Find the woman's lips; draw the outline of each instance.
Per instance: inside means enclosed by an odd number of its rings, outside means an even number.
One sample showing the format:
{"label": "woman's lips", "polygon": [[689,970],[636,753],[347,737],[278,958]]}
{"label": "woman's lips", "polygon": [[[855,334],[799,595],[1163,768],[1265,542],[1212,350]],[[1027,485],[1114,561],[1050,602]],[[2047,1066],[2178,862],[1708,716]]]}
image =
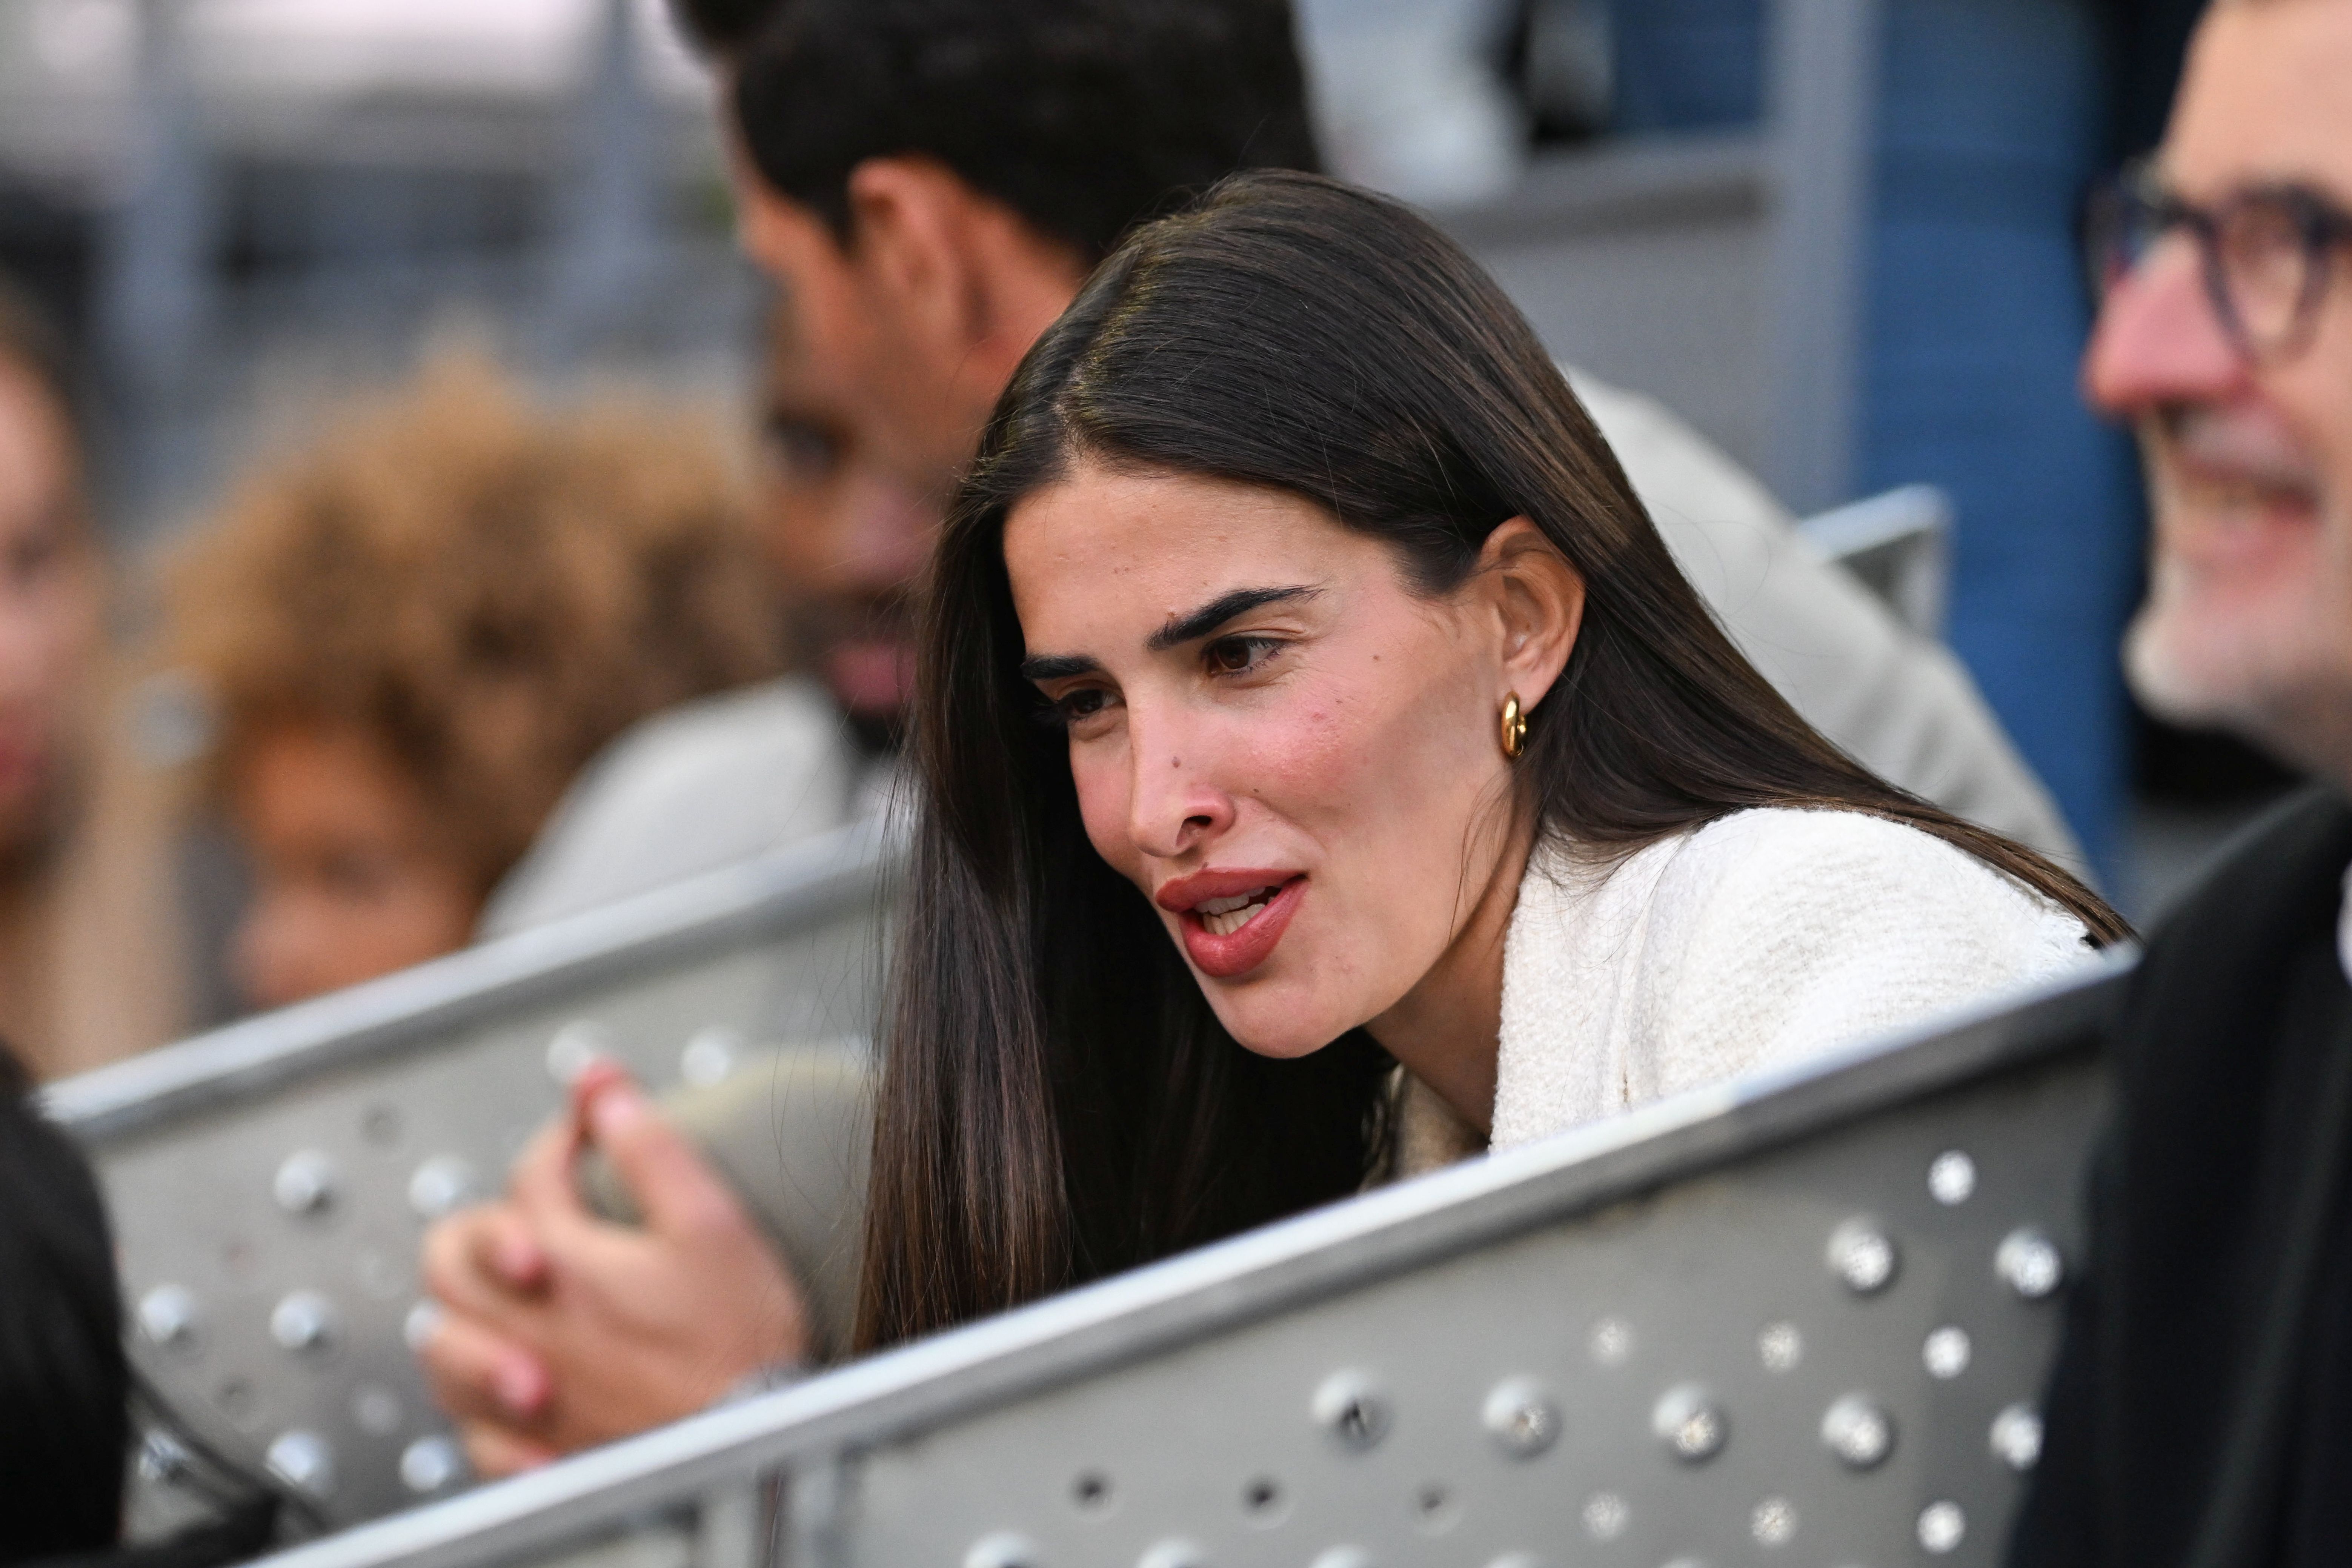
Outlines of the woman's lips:
{"label": "woman's lips", "polygon": [[1180,910],[1185,949],[1196,968],[1212,978],[1229,979],[1244,975],[1263,963],[1281,939],[1306,890],[1307,878],[1295,875],[1279,884],[1274,895],[1237,929],[1224,933],[1213,930],[1202,912],[1197,908]]}

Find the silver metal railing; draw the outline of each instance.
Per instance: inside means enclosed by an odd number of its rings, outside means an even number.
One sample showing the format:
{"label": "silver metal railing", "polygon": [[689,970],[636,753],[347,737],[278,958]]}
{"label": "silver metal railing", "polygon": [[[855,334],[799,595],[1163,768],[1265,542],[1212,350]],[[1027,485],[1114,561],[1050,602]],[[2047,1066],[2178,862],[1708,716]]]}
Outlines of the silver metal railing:
{"label": "silver metal railing", "polygon": [[[870,1028],[881,942],[880,881],[888,858],[877,829],[859,828],[260,1017],[52,1087],[47,1106],[92,1150],[116,1215],[141,1371],[205,1446],[270,1471],[339,1526],[407,1506],[463,1481],[463,1466],[429,1405],[404,1340],[417,1300],[416,1240],[432,1218],[497,1186],[523,1139],[557,1107],[565,1068],[590,1049],[616,1054],[651,1084],[712,1082],[776,1042],[862,1040]],[[1914,486],[1807,521],[1803,531],[1925,627],[1937,614],[1948,508],[1937,491]],[[152,1487],[142,1493],[142,1519],[158,1518]]]}
{"label": "silver metal railing", "polygon": [[2096,1046],[2130,956],[2111,954],[2078,981],[1912,1036],[1714,1089],[1383,1190],[855,1364],[793,1387],[283,1553],[270,1568],[473,1568],[562,1561],[721,1564],[1205,1565],[1758,1561],[1992,1563],[2041,1437],[2037,1401],[2078,1241],[2079,1172],[2105,1094]]}
{"label": "silver metal railing", "polygon": [[1930,640],[1942,638],[1948,599],[1950,542],[1955,512],[1948,495],[1934,486],[1914,483],[1801,520],[1799,532],[1826,558],[1845,566],[1890,605],[1909,628]]}
{"label": "silver metal railing", "polygon": [[[404,1337],[419,1299],[416,1248],[425,1225],[469,1198],[498,1188],[522,1141],[561,1104],[562,1079],[591,1050],[617,1057],[652,1086],[719,1080],[774,1043],[864,1040],[872,1028],[889,848],[879,828],[864,826],[215,1032],[51,1087],[45,1104],[92,1154],[114,1218],[138,1368],[204,1446],[275,1475],[335,1525],[370,1518],[462,1481],[464,1468],[432,1407]],[[166,1523],[173,1515],[151,1485],[138,1517]]]}

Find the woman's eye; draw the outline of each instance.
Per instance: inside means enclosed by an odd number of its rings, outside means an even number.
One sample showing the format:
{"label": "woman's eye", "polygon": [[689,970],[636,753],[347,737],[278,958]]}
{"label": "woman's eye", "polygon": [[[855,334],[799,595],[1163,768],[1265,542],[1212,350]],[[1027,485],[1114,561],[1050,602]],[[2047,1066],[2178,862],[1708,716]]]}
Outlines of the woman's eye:
{"label": "woman's eye", "polygon": [[1075,726],[1107,710],[1111,704],[1110,694],[1099,688],[1085,688],[1069,692],[1049,703],[1046,712],[1052,721],[1065,727]]}
{"label": "woman's eye", "polygon": [[1211,673],[1218,675],[1236,675],[1249,672],[1263,664],[1279,647],[1276,639],[1262,637],[1231,637],[1218,639],[1209,645],[1203,652]]}

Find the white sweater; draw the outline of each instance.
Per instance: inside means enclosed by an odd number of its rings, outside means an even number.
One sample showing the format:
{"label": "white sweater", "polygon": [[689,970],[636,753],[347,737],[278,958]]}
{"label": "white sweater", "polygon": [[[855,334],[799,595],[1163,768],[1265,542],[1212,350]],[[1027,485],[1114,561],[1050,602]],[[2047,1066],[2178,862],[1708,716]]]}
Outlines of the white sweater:
{"label": "white sweater", "polygon": [[[1916,829],[1855,812],[1760,809],[1738,813],[1647,847],[1612,868],[1582,866],[1553,847],[1532,855],[1506,939],[1499,1055],[1491,1146],[1519,1144],[1684,1090],[1887,1033],[1987,995],[2053,977],[2091,957],[2079,921],[1959,849]],[[1475,1140],[1423,1085],[1402,1083],[1398,1173],[1414,1173],[1475,1152]]]}
{"label": "white sweater", "polygon": [[1963,851],[1915,828],[1855,812],[1761,809],[1741,812],[1643,849],[1612,868],[1587,869],[1552,849],[1531,857],[1507,938],[1493,1146],[1523,1142],[1688,1089],[1794,1060],[1914,1024],[1971,1000],[2052,977],[2091,956],[2080,921]]}

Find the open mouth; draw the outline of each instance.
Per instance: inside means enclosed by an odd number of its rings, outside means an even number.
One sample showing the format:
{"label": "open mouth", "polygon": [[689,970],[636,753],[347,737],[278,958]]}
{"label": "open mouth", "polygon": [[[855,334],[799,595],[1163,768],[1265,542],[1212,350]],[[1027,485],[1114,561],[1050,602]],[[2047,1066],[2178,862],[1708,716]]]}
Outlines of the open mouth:
{"label": "open mouth", "polygon": [[1281,890],[1281,884],[1273,884],[1244,893],[1206,900],[1195,906],[1192,911],[1210,933],[1220,936],[1233,935],[1263,912]]}
{"label": "open mouth", "polygon": [[2319,465],[2277,420],[2254,411],[2192,406],[2174,412],[2157,426],[2161,434],[2151,445],[2165,488],[2212,525],[2254,526],[2310,521],[2323,505],[2326,486]]}
{"label": "open mouth", "polygon": [[1305,895],[1308,879],[1304,874],[1279,870],[1244,871],[1237,869],[1199,872],[1162,887],[1154,900],[1179,921],[1180,942],[1202,974],[1219,979],[1234,979],[1255,971],[1273,952]]}

